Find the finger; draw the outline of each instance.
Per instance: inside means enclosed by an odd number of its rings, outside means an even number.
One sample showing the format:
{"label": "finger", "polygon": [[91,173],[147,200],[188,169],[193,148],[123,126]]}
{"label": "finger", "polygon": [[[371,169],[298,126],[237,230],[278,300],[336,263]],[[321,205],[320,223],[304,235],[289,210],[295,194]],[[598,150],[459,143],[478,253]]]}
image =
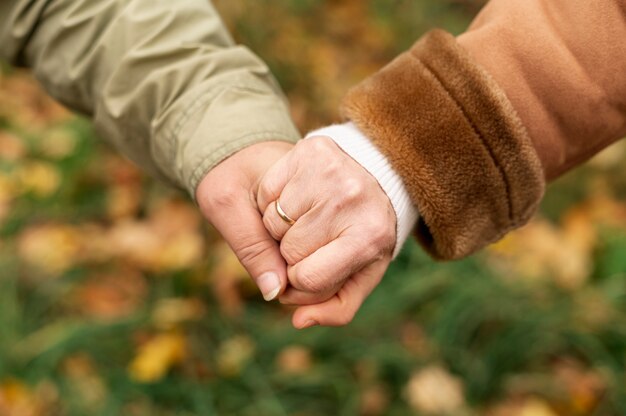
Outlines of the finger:
{"label": "finger", "polygon": [[292,323],[295,328],[302,329],[316,325],[327,326],[343,326],[350,323],[367,297],[380,282],[390,261],[379,261],[354,274],[332,298],[325,302],[317,304],[304,306],[299,307],[295,312],[292,319]]}
{"label": "finger", "polygon": [[303,291],[289,286],[286,289],[279,298],[280,303],[284,305],[295,305],[300,306],[316,304],[324,302],[331,298],[341,289],[341,285],[337,284],[334,288],[323,292],[319,292],[315,293]]}
{"label": "finger", "polygon": [[[382,253],[375,251],[375,247],[363,244],[361,240],[351,235],[342,235],[328,244],[318,249],[314,253],[287,269],[289,283],[295,288],[302,291],[313,293],[325,293],[342,284],[349,277],[357,271],[374,262],[382,257]],[[281,254],[284,251],[281,246]]]}
{"label": "finger", "polygon": [[[281,253],[289,265],[296,264],[315,253],[318,249],[328,244],[340,236],[342,232],[346,230],[344,223],[348,223],[350,221],[343,221],[339,212],[337,215],[332,211],[328,209],[327,204],[319,204],[311,206],[309,210],[298,218],[298,221],[286,230],[285,234],[281,238]],[[346,220],[350,220],[354,223],[355,218]]]}
{"label": "finger", "polygon": [[220,211],[221,215],[216,215],[212,222],[233,250],[242,264],[246,269],[261,291],[265,300],[275,299],[287,287],[286,264],[280,252],[278,244],[271,236],[264,227],[260,213],[253,207],[249,200],[245,199],[226,202]]}
{"label": "finger", "polygon": [[293,151],[292,151],[280,159],[272,166],[268,170],[263,176],[259,182],[257,193],[257,204],[260,212],[264,213],[272,203],[278,199],[286,186],[295,173],[295,166],[292,170],[293,163],[291,163]]}
{"label": "finger", "polygon": [[[275,240],[280,241],[292,226],[296,224],[298,220],[311,206],[313,195],[302,196],[298,200],[288,196],[293,188],[290,181],[285,187],[279,201],[280,207],[288,218],[295,222],[289,223],[286,219],[281,217],[278,212],[277,200],[269,204],[266,208],[263,214],[263,223],[270,234]],[[285,200],[291,201],[291,203],[285,204]]]}

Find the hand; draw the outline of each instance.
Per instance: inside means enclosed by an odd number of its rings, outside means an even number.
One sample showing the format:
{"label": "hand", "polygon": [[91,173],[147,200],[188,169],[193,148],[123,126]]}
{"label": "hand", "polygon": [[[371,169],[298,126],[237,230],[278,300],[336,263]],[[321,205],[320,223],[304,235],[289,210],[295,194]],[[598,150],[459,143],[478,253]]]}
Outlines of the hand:
{"label": "hand", "polygon": [[289,151],[294,145],[282,142],[264,142],[244,148],[216,166],[203,178],[196,191],[196,198],[203,214],[223,236],[262,292],[265,300],[272,300],[282,293],[287,285],[286,264],[279,250],[278,244],[266,230],[256,204],[256,192],[259,180],[269,167]]}
{"label": "hand", "polygon": [[[282,303],[301,305],[293,315],[293,325],[299,329],[319,324],[332,326],[345,325],[351,321],[364,300],[380,281],[391,260],[396,238],[396,217],[391,203],[374,177],[344,152],[329,137],[319,136],[300,141],[291,152],[270,168],[260,182],[257,201],[263,216],[263,222],[272,237],[280,243],[280,252],[288,264],[287,273],[291,287],[279,298]],[[278,215],[275,203],[277,199],[287,215],[296,222],[291,226]]]}

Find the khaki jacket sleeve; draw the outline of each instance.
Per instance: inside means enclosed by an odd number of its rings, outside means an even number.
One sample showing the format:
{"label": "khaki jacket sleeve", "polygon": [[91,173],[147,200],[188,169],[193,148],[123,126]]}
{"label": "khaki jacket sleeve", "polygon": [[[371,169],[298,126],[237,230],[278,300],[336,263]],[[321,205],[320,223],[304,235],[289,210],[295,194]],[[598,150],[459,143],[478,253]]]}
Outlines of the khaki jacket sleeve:
{"label": "khaki jacket sleeve", "polygon": [[343,102],[343,113],[371,138],[401,175],[421,215],[416,231],[419,242],[437,259],[454,259],[463,257],[500,238],[507,232],[526,223],[535,211],[543,195],[545,183],[584,161],[603,148],[626,135],[626,0],[491,0],[466,33],[457,38],[438,30],[428,33],[411,48],[379,72],[351,90]]}
{"label": "khaki jacket sleeve", "polygon": [[300,137],[290,118],[284,97],[266,65],[248,49],[234,44],[209,0],[3,0],[0,5],[0,56],[11,64],[31,67],[35,75],[49,93],[68,107],[91,117],[100,135],[149,172],[185,188],[193,196],[198,183],[207,171],[229,155],[250,144],[269,140],[296,141]]}

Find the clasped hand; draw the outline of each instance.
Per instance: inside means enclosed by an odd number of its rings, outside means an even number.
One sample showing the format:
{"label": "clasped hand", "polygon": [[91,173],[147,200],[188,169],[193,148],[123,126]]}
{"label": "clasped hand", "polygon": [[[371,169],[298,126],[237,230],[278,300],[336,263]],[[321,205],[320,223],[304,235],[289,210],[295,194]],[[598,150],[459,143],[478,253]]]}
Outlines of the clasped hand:
{"label": "clasped hand", "polygon": [[[350,322],[365,299],[379,283],[391,260],[396,240],[396,216],[388,198],[374,177],[343,151],[329,137],[317,136],[298,142],[295,146],[279,142],[266,142],[250,146],[238,152],[218,165],[208,173],[198,187],[196,196],[202,212],[224,237],[268,301],[278,297],[282,304],[298,305],[292,320],[296,329],[317,325],[340,326]],[[287,216],[293,220],[292,224],[278,214],[276,201]]]}

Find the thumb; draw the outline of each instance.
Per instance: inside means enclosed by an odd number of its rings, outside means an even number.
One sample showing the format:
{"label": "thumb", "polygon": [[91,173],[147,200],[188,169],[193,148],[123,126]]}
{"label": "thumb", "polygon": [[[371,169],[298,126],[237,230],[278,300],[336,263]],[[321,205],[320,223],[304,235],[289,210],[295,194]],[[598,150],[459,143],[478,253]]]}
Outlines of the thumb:
{"label": "thumb", "polygon": [[286,264],[280,252],[278,243],[273,239],[264,226],[261,214],[255,209],[246,192],[236,196],[222,198],[212,204],[212,214],[210,220],[236,254],[239,260],[251,276],[262,293],[265,300],[269,301],[274,299],[286,289],[287,281]]}

